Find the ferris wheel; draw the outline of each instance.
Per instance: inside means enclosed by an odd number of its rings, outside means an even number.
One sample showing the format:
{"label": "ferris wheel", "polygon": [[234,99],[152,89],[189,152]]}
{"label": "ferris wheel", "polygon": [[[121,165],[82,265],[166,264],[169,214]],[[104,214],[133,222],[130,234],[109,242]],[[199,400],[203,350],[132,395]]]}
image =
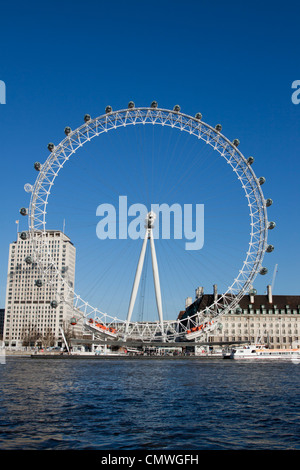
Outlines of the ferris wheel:
{"label": "ferris wheel", "polygon": [[[253,282],[258,274],[264,275],[268,271],[262,264],[265,253],[273,251],[274,247],[268,244],[268,230],[275,228],[275,222],[268,222],[267,209],[272,203],[272,198],[265,199],[262,188],[266,178],[256,176],[253,170],[254,157],[245,158],[238,148],[239,144],[238,139],[231,141],[222,134],[222,126],[219,124],[214,127],[202,122],[202,116],[199,112],[193,117],[183,113],[177,104],[172,110],[159,108],[157,102],[153,101],[150,107],[138,107],[131,101],[126,109],[114,111],[108,105],[103,115],[93,118],[89,115],[84,115],[84,124],[73,130],[69,127],[65,128],[65,138],[57,145],[48,143],[49,156],[43,164],[35,162],[34,167],[38,174],[34,185],[26,185],[25,190],[31,193],[29,208],[20,208],[21,215],[28,216],[30,242],[31,240],[35,260],[40,268],[41,278],[36,280],[36,285],[40,287],[44,281],[55,286],[58,278],[65,288],[63,295],[57,291],[56,297],[52,299],[51,306],[56,309],[60,302],[67,302],[74,311],[74,317],[83,319],[85,329],[90,331],[102,338],[121,340],[135,339],[142,341],[160,340],[167,341],[179,339],[193,340],[214,328],[217,318],[233,310],[238,312],[240,299],[253,288]],[[126,318],[120,318],[91,305],[88,300],[83,299],[66,280],[55,266],[46,236],[47,210],[50,195],[53,191],[55,180],[67,161],[86,144],[96,137],[126,127],[149,124],[165,127],[186,133],[194,139],[206,143],[226,161],[242,188],[248,204],[250,224],[250,238],[243,262],[227,290],[210,304],[183,318],[164,319],[161,297],[160,279],[153,232],[156,214],[149,212],[145,221],[145,234],[136,271]],[[158,318],[157,322],[146,322],[132,321],[132,312],[140,282],[148,240],[150,244]]]}

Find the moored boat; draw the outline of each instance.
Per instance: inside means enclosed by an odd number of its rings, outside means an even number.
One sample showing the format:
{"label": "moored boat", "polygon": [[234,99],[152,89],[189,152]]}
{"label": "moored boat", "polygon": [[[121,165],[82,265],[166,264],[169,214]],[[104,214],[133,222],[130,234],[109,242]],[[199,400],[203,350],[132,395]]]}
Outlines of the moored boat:
{"label": "moored boat", "polygon": [[300,349],[290,349],[292,348],[284,349],[269,349],[263,345],[255,344],[251,344],[246,346],[241,347],[233,348],[230,353],[224,353],[223,356],[224,359],[266,359],[287,360],[291,360],[300,361]]}

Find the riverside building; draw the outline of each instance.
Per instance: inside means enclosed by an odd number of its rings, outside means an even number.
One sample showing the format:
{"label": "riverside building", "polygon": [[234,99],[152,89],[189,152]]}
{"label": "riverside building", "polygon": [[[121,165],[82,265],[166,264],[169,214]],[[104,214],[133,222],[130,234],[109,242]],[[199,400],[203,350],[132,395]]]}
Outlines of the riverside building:
{"label": "riverside building", "polygon": [[[300,296],[296,295],[273,295],[272,290],[269,284],[265,295],[244,295],[240,301],[237,308],[217,318],[217,327],[211,332],[209,337],[207,338],[209,342],[237,342],[244,341],[253,343],[258,340],[269,346],[269,348],[280,348],[284,349],[293,347],[300,344]],[[216,286],[214,286],[214,294],[203,294],[203,288],[196,289],[196,298],[193,303],[189,297],[186,302],[186,310],[180,313],[180,318],[191,315],[213,303],[218,296]]]}
{"label": "riverside building", "polygon": [[[33,255],[30,242],[26,236],[26,232],[18,233],[17,241],[10,244],[9,251],[5,314],[3,333],[3,339],[5,347],[13,347],[32,346],[39,344],[52,346],[62,342],[60,327],[65,328],[69,325],[73,310],[64,302],[58,304],[56,309],[51,306],[52,300],[56,298],[56,291],[63,295],[66,288],[58,278],[53,286],[44,281],[41,286],[36,286],[36,280],[41,278],[40,270],[34,260],[29,265],[24,259]],[[47,246],[54,264],[71,287],[75,284],[75,262],[76,250],[69,237],[58,230],[46,230]]]}

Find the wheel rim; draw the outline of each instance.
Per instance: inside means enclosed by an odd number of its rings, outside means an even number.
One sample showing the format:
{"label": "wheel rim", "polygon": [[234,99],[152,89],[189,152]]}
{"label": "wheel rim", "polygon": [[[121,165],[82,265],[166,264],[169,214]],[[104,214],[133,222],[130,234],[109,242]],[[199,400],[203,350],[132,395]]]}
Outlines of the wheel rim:
{"label": "wheel rim", "polygon": [[[247,198],[250,212],[250,225],[251,229],[249,245],[245,260],[238,274],[226,292],[221,295],[213,304],[202,311],[196,313],[183,322],[179,320],[164,321],[165,329],[170,331],[169,337],[184,335],[190,324],[195,325],[207,317],[214,317],[222,315],[236,307],[242,297],[252,285],[256,276],[262,267],[262,262],[267,246],[267,238],[269,225],[267,215],[267,204],[262,191],[260,179],[256,177],[251,165],[237,147],[238,141],[232,142],[223,135],[219,126],[214,128],[203,122],[199,116],[193,117],[182,113],[177,109],[172,110],[150,107],[130,108],[116,111],[107,110],[105,114],[93,119],[88,116],[85,117],[85,123],[73,131],[69,127],[65,130],[66,136],[58,145],[51,148],[50,154],[43,165],[36,165],[39,173],[35,183],[31,189],[31,197],[28,214],[30,236],[36,260],[41,268],[42,274],[46,281],[54,285],[57,279],[66,286],[67,293],[61,301],[70,303],[77,313],[86,318],[97,316],[105,324],[109,325],[118,323],[121,332],[125,320],[114,317],[93,307],[79,295],[68,285],[55,268],[45,239],[47,206],[49,197],[56,177],[65,164],[78,149],[95,137],[120,127],[141,124],[151,124],[171,127],[190,134],[210,145],[216,151],[226,160],[239,180]],[[133,322],[130,328],[130,334],[141,339],[152,339],[160,330],[158,321],[157,328],[143,323]]]}

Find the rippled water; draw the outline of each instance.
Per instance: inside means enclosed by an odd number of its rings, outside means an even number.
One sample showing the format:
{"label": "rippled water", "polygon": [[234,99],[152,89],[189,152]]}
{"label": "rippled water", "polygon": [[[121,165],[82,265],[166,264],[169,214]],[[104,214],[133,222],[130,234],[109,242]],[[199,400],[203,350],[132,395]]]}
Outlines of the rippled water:
{"label": "rippled water", "polygon": [[168,450],[271,449],[300,449],[300,364],[255,362],[244,363],[212,359],[203,360],[167,359],[129,360],[81,359],[75,360],[61,359],[53,360],[6,357],[6,364],[0,364],[0,449],[79,449],[112,450],[153,449]]}

